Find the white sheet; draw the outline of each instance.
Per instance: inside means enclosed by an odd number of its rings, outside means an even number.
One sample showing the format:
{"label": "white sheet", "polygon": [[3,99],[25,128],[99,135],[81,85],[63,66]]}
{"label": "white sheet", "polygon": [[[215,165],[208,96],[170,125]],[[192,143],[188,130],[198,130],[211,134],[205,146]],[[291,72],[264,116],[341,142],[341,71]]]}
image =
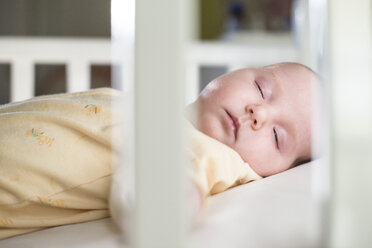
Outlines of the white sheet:
{"label": "white sheet", "polygon": [[215,248],[224,247],[245,248],[249,247],[260,248],[272,248],[309,247],[313,248],[321,246],[321,232],[320,225],[321,207],[312,195],[311,183],[312,167],[322,165],[321,161],[316,161],[297,167],[280,174],[273,176],[231,189],[221,194],[209,198],[209,206],[204,220],[193,233],[190,240],[190,247],[197,248],[211,247]]}
{"label": "white sheet", "polygon": [[120,237],[115,228],[111,218],[108,218],[84,223],[61,226],[31,233],[17,236],[0,241],[0,247],[9,248],[19,248],[23,247],[32,248],[75,248],[119,248],[119,247],[123,248],[126,246],[120,245]]}
{"label": "white sheet", "polygon": [[[280,174],[251,183],[237,187],[212,197],[208,201],[208,207],[203,220],[190,234],[189,247],[196,248],[212,247],[217,248],[222,247],[245,248],[249,247],[260,248],[320,247],[321,245],[322,231],[319,220],[322,212],[318,203],[312,198],[311,183],[312,167],[323,165],[318,161],[289,170]],[[110,218],[91,222],[58,227],[23,235],[0,241],[0,247],[14,248],[23,247],[37,248],[56,247],[67,247],[71,248],[76,247],[102,247],[113,248],[120,247],[120,238],[116,232]]]}

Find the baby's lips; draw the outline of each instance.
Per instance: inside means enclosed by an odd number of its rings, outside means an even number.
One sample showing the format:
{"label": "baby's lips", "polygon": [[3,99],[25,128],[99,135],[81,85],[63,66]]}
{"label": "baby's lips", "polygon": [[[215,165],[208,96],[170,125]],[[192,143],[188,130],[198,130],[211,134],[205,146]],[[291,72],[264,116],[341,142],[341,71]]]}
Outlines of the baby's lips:
{"label": "baby's lips", "polygon": [[231,116],[234,123],[235,129],[235,136],[237,136],[238,130],[239,132],[240,126],[239,119],[232,115]]}
{"label": "baby's lips", "polygon": [[239,119],[232,114],[230,113],[228,113],[228,114],[232,120],[234,127],[234,134],[235,138],[237,138],[238,130],[239,132],[240,126]]}
{"label": "baby's lips", "polygon": [[236,121],[236,119],[229,111],[225,110],[225,111],[227,115],[229,120],[229,124],[231,127],[234,133],[235,138],[236,138],[238,126],[237,124],[239,124]]}
{"label": "baby's lips", "polygon": [[238,118],[232,115],[232,118],[234,122],[236,129],[236,131],[238,131],[240,127],[240,123]]}

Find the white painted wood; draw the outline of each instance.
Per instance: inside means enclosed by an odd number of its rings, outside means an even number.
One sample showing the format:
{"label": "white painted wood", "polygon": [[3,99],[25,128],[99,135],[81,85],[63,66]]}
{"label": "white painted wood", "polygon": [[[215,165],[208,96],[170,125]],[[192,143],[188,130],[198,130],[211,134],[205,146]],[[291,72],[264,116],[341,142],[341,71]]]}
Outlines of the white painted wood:
{"label": "white painted wood", "polygon": [[68,92],[72,92],[85,91],[90,89],[90,65],[88,61],[74,60],[70,61],[67,65],[67,90]]}
{"label": "white painted wood", "polygon": [[331,216],[331,227],[328,247],[369,247],[372,242],[371,232],[372,228],[372,182],[371,178],[372,172],[372,90],[372,39],[371,0],[354,1],[342,0],[329,0],[329,13],[330,25],[329,30],[330,68],[332,85],[331,90],[332,97],[331,101],[333,113],[332,118],[332,170],[333,184]]}
{"label": "white painted wood", "polygon": [[136,0],[136,53],[135,74],[136,138],[136,201],[134,235],[134,246],[140,248],[151,247],[168,248],[185,247],[184,181],[182,143],[182,119],[184,92],[183,53],[185,49],[183,44],[185,28],[183,18],[187,9],[183,8],[187,1],[177,0]]}
{"label": "white painted wood", "polygon": [[136,131],[134,98],[135,100],[135,84],[134,79],[135,69],[134,65],[135,53],[135,0],[111,0],[111,7],[112,45],[113,75],[113,83],[114,87],[123,91],[124,97],[120,103],[122,111],[120,116],[116,116],[124,124],[120,127],[123,132],[122,138],[126,141],[122,143],[121,151],[121,161],[118,168],[114,173],[110,200],[111,200],[110,208],[113,218],[120,227],[124,221],[128,224],[125,231],[125,238],[123,243],[133,246],[136,244],[134,232],[135,219],[134,216],[136,193],[135,188],[136,167],[135,160],[135,135]]}
{"label": "white painted wood", "polygon": [[[12,61],[25,60],[48,64],[59,63],[57,64],[65,63],[67,66],[67,77],[68,85],[67,87],[69,92],[85,90],[89,84],[90,72],[87,66],[92,64],[127,63],[127,61],[133,60],[130,50],[126,49],[122,50],[120,46],[115,48],[115,54],[111,53],[111,45],[109,39],[96,39],[48,38],[2,37],[0,40],[0,62],[8,63]],[[188,43],[186,57],[187,68],[184,76],[187,78],[187,86],[186,103],[197,96],[199,85],[199,67],[203,65],[213,65],[224,66],[232,65],[231,70],[241,66],[255,66],[283,61],[297,61],[297,50],[294,45],[290,34],[276,35],[265,33],[250,33],[238,34],[235,41],[225,42],[221,41],[215,42],[200,42],[196,40],[196,17],[190,14],[192,20],[186,27],[185,36],[187,36]],[[130,65],[126,64],[120,74],[124,81],[130,82],[133,78],[131,72]],[[116,36],[131,45],[133,51],[134,39],[122,39],[130,30]],[[197,8],[195,1],[188,1],[190,12],[195,11]],[[130,18],[130,14],[126,13],[125,16],[116,15],[118,19],[126,19],[121,21],[127,23]],[[123,89],[128,86],[120,85],[114,86]],[[126,59],[121,59],[118,55],[119,54]]]}
{"label": "white painted wood", "polygon": [[[311,48],[311,41],[310,39],[315,37],[311,37],[310,26],[310,10],[309,6],[313,0],[295,0],[294,2],[292,14],[293,14],[293,30],[294,36],[298,50],[298,54],[299,60],[300,62],[312,68],[311,63],[312,59],[316,55]],[[318,20],[312,20],[316,22]]]}
{"label": "white painted wood", "polygon": [[330,187],[331,183],[330,168],[330,113],[329,108],[330,84],[327,65],[327,39],[326,37],[328,25],[328,10],[327,1],[321,0],[299,0],[296,13],[302,11],[303,20],[299,24],[297,33],[302,36],[299,37],[300,57],[302,63],[308,66],[317,73],[322,80],[319,87],[313,88],[315,94],[313,98],[314,104],[320,105],[320,109],[314,106],[313,108],[318,110],[312,112],[312,157],[321,165],[311,167],[311,177],[308,184],[311,190],[312,214],[313,212],[312,222],[307,223],[312,226],[318,238],[318,242],[317,246],[321,247],[325,246],[327,238],[327,234],[329,222],[327,222],[329,215],[328,209],[330,201]]}
{"label": "white painted wood", "polygon": [[46,38],[2,37],[0,40],[0,62],[11,64],[12,71],[11,82],[11,101],[23,100],[34,96],[34,71],[36,63],[45,64],[66,64],[67,68],[67,88],[68,92],[84,91],[90,89],[90,64],[111,64],[111,47],[109,39],[81,39],[59,38]]}
{"label": "white painted wood", "polygon": [[30,59],[38,63],[64,63],[71,60],[75,60],[88,61],[92,63],[103,64],[110,63],[110,39],[99,39],[97,38],[93,39],[53,38],[6,37],[0,37],[0,61],[7,61],[19,59]]}
{"label": "white painted wood", "polygon": [[12,63],[11,70],[11,75],[10,75],[12,83],[11,84],[11,98],[10,96],[11,101],[19,101],[24,100],[30,98],[34,95],[34,68],[33,61],[29,59],[20,59]]}
{"label": "white painted wood", "polygon": [[185,95],[185,105],[186,105],[190,104],[196,100],[199,94],[200,88],[200,65],[197,63],[193,63],[191,62],[187,64],[186,68],[186,72]]}
{"label": "white painted wood", "polygon": [[189,44],[187,61],[192,61],[200,65],[218,65],[239,64],[243,64],[249,66],[266,65],[268,64],[286,61],[298,61],[297,54],[297,50],[291,42],[288,36],[289,40],[284,40],[280,47],[274,42],[259,43],[253,42],[255,43],[242,44],[218,42],[197,42]]}
{"label": "white painted wood", "polygon": [[251,64],[242,63],[242,62],[240,63],[231,63],[227,65],[227,69],[228,71],[232,71],[236,70],[250,66],[255,66]]}

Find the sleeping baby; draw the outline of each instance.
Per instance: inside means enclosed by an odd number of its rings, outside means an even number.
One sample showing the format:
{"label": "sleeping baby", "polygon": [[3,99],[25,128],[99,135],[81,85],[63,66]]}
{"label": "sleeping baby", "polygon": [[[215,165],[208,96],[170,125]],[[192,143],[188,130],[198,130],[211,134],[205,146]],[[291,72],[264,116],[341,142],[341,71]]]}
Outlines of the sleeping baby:
{"label": "sleeping baby", "polygon": [[[248,68],[239,70],[220,76],[208,84],[195,102],[187,107],[187,115],[188,119],[196,129],[206,136],[201,143],[201,136],[189,135],[190,139],[187,145],[192,146],[194,154],[202,145],[209,147],[200,152],[198,160],[194,159],[191,172],[193,178],[197,178],[197,188],[201,197],[192,196],[193,202],[191,213],[197,213],[203,202],[204,196],[221,192],[233,186],[276,174],[311,160],[312,117],[319,118],[315,98],[319,96],[319,86],[318,77],[310,68],[296,63],[282,63],[260,68]],[[201,168],[208,173],[200,172]],[[209,137],[213,138],[206,142]]]}
{"label": "sleeping baby", "polygon": [[[116,190],[109,191],[115,186],[112,182],[113,171],[118,170],[120,177],[119,157],[120,153],[115,145],[121,142],[118,132],[119,122],[115,118],[122,110],[119,103],[123,97],[119,92],[111,89],[99,89],[86,92],[35,97],[29,100],[0,106],[0,239],[55,226],[93,220],[112,215],[121,227],[125,209],[121,196],[115,195]],[[191,187],[191,213],[197,213],[207,196],[222,192],[234,186],[279,173],[311,159],[312,88],[317,80],[315,74],[305,66],[293,63],[282,63],[265,67],[241,69],[216,78],[204,89],[197,100],[186,109],[187,154],[190,162],[187,171]]]}

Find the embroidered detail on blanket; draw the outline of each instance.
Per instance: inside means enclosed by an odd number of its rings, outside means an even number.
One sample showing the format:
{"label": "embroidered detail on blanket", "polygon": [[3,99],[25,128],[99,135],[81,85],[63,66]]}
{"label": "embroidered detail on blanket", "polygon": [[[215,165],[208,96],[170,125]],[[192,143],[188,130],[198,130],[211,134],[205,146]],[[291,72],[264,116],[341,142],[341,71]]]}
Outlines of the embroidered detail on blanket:
{"label": "embroidered detail on blanket", "polygon": [[27,131],[26,134],[26,135],[37,139],[39,145],[43,145],[45,144],[49,146],[50,147],[52,146],[55,140],[55,138],[47,135],[42,131],[38,129],[32,128],[32,129]]}
{"label": "embroidered detail on blanket", "polygon": [[102,107],[103,106],[98,106],[94,104],[88,104],[90,105],[86,105],[85,108],[91,113],[97,114],[101,111]]}

